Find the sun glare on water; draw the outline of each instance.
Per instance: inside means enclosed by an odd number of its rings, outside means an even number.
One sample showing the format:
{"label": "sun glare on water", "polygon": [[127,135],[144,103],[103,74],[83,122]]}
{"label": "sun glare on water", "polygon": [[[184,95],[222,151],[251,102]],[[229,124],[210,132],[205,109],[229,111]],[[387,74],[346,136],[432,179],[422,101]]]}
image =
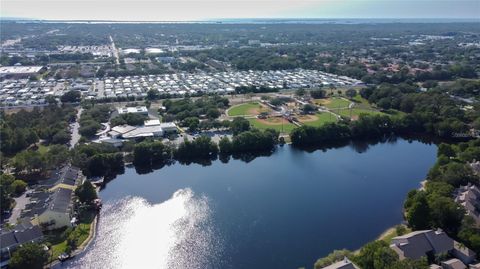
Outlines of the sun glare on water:
{"label": "sun glare on water", "polygon": [[81,258],[71,265],[75,268],[85,268],[86,264],[90,268],[156,268],[160,269],[167,268],[207,268],[218,256],[221,246],[220,237],[214,230],[211,219],[211,212],[207,197],[196,197],[191,189],[181,189],[174,193],[170,199],[162,203],[152,205],[142,198],[134,197],[129,197],[115,203],[104,205],[97,233],[97,237],[91,246],[90,250]]}

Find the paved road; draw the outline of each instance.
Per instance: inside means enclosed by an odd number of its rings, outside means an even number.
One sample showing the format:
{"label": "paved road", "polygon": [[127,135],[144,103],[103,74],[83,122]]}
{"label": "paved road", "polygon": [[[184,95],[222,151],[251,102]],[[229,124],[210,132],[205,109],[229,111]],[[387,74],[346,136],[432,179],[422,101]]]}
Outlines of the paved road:
{"label": "paved road", "polygon": [[114,56],[116,60],[116,64],[118,65],[120,64],[119,59],[118,51],[113,40],[113,39],[111,35],[109,36],[113,50]]}
{"label": "paved road", "polygon": [[82,108],[79,108],[76,119],[75,123],[72,124],[72,131],[70,145],[70,149],[72,149],[78,142],[81,136],[78,131],[79,131],[79,120],[83,110]]}
{"label": "paved road", "polygon": [[15,207],[12,210],[12,212],[9,218],[8,219],[8,223],[13,224],[15,224],[17,220],[20,216],[21,212],[29,202],[30,198],[26,196],[29,191],[26,191],[20,196],[14,199],[16,203]]}

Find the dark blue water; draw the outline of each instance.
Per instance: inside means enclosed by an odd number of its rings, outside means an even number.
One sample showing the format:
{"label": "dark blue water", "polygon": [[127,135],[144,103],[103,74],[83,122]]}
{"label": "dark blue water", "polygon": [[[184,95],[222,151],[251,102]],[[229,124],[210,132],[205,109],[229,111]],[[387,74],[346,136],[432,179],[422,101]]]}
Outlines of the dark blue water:
{"label": "dark blue water", "polygon": [[[233,159],[226,164],[216,161],[210,166],[176,164],[144,175],[137,175],[134,169],[127,169],[125,173],[107,184],[100,194],[107,208],[101,214],[115,214],[107,206],[132,197],[141,197],[150,205],[165,203],[179,189],[190,189],[194,196],[208,201],[210,236],[216,237],[207,244],[215,244],[215,254],[208,258],[210,251],[198,252],[204,259],[199,267],[224,268],[297,268],[301,266],[312,267],[316,259],[325,255],[335,249],[347,248],[353,250],[374,239],[386,229],[403,221],[401,211],[403,202],[408,191],[419,187],[420,182],[434,163],[436,154],[436,145],[399,140],[394,143],[372,145],[364,153],[359,153],[351,146],[321,151],[308,152],[294,149],[289,146],[279,147],[274,154],[268,157],[259,157],[248,163]],[[98,240],[102,240],[102,225],[109,225],[101,217]],[[95,243],[86,255],[97,252]],[[176,245],[192,244],[187,240]],[[88,259],[79,264],[87,267]],[[109,264],[111,268],[123,266]],[[175,268],[183,266],[159,266]],[[103,265],[109,268],[107,260]]]}

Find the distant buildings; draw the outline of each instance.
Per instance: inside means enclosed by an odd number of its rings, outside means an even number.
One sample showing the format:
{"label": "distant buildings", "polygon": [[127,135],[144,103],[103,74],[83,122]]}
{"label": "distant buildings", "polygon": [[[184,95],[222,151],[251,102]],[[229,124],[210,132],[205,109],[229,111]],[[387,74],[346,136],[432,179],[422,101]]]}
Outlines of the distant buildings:
{"label": "distant buildings", "polygon": [[143,126],[138,126],[122,125],[113,127],[108,133],[108,137],[104,137],[94,142],[107,143],[112,144],[116,146],[121,146],[123,139],[127,140],[143,138],[148,137],[161,137],[168,134],[178,132],[178,128],[176,124],[172,122],[161,123],[159,120],[146,120]]}
{"label": "distant buildings", "polygon": [[139,114],[148,115],[148,109],[144,106],[138,106],[136,107],[129,107],[119,108],[118,111],[119,114],[128,114],[126,113]]}
{"label": "distant buildings", "polygon": [[33,76],[37,75],[46,68],[42,66],[3,66],[1,67],[0,68],[0,77],[19,78]]}
{"label": "distant buildings", "polygon": [[[147,92],[152,90],[163,96],[181,97],[188,95],[215,94],[233,94],[237,87],[264,87],[272,89],[278,89],[319,88],[334,85],[340,87],[358,86],[364,84],[359,80],[314,70],[294,69],[295,70],[245,71],[215,72],[205,72],[191,73],[181,72],[173,74],[150,75],[115,77],[109,77],[102,79],[67,79],[69,80],[51,78],[47,80],[31,81],[24,79],[6,79],[0,82],[0,106],[17,106],[45,104],[46,97],[59,97],[69,90],[77,90],[82,92],[83,99],[123,99],[127,98],[134,99],[139,99],[147,97]],[[175,61],[175,58],[159,57],[159,61],[170,62]],[[124,113],[136,113],[128,111]]]}

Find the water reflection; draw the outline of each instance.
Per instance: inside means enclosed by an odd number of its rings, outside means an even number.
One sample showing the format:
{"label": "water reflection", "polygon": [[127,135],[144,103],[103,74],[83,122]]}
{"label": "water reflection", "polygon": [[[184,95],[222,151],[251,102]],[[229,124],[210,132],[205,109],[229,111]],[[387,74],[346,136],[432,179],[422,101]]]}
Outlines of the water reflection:
{"label": "water reflection", "polygon": [[211,210],[207,197],[197,197],[189,188],[179,190],[168,200],[162,203],[152,205],[142,198],[134,197],[128,197],[103,207],[96,238],[88,251],[83,257],[64,267],[70,268],[209,268],[212,263],[219,264],[218,258],[222,248],[221,238],[214,230],[211,220]]}

